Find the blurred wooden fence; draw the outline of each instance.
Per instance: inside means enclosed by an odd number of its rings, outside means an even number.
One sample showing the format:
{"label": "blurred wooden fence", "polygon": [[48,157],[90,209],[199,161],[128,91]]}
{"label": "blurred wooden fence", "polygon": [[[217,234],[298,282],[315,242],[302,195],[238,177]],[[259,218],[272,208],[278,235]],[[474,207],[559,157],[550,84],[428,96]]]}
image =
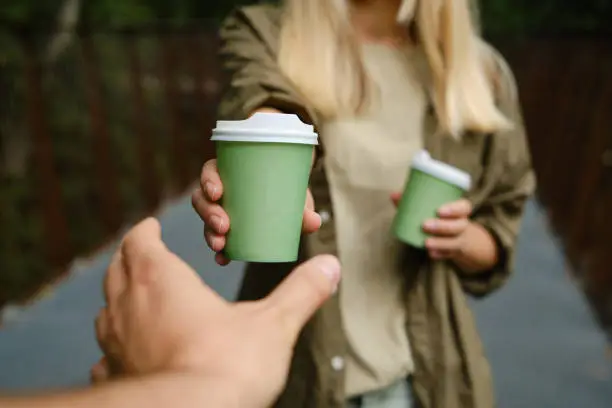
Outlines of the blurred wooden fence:
{"label": "blurred wooden fence", "polygon": [[612,203],[612,38],[558,38],[531,40],[517,44],[506,44],[501,47],[512,65],[519,84],[538,182],[538,195],[552,227],[559,237],[572,271],[587,293],[601,320],[608,328],[612,328],[612,216]]}
{"label": "blurred wooden fence", "polygon": [[[81,35],[54,61],[45,60],[34,38],[14,32],[0,35],[0,178],[0,306],[10,299],[25,299],[40,287],[40,283],[58,276],[75,256],[88,253],[115,236],[123,224],[156,210],[165,198],[181,194],[197,177],[201,164],[213,154],[208,139],[223,81],[216,56],[217,41],[213,31],[202,29],[194,31],[141,32]],[[611,324],[612,274],[612,247],[610,243],[612,194],[612,43],[607,39],[565,39],[557,38],[498,44],[511,63],[519,83],[539,186],[539,197],[567,253],[569,262],[605,324]]]}
{"label": "blurred wooden fence", "polygon": [[27,299],[45,282],[60,276],[75,256],[87,254],[112,239],[124,224],[156,210],[165,199],[181,194],[198,176],[202,163],[214,153],[208,140],[214,123],[214,112],[222,84],[216,57],[217,40],[213,30],[198,31],[142,32],[102,34],[79,34],[54,61],[47,58],[39,37],[15,32],[0,34],[0,204],[0,309],[7,301]]}

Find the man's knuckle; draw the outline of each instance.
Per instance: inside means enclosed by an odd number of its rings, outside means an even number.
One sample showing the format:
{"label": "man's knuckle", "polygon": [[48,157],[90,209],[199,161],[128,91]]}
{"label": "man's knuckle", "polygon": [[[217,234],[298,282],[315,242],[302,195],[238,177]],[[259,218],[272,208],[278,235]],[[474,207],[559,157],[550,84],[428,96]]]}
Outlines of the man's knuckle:
{"label": "man's knuckle", "polygon": [[138,249],[140,242],[136,233],[132,229],[125,237],[122,244],[122,255],[124,260],[129,259],[131,254],[138,251]]}
{"label": "man's knuckle", "polygon": [[135,279],[141,282],[149,281],[153,275],[156,265],[156,260],[154,255],[149,251],[141,251],[138,255],[134,261],[133,266],[129,268],[128,273],[132,279]]}
{"label": "man's knuckle", "polygon": [[111,282],[113,278],[112,275],[116,273],[116,271],[112,269],[111,269],[109,270],[108,270],[104,277],[103,282],[103,289],[104,295],[107,301],[110,300],[111,292]]}
{"label": "man's knuckle", "polygon": [[107,337],[108,333],[106,327],[106,322],[102,319],[105,319],[100,314],[96,317],[95,321],[95,325],[96,337],[98,341],[102,341]]}

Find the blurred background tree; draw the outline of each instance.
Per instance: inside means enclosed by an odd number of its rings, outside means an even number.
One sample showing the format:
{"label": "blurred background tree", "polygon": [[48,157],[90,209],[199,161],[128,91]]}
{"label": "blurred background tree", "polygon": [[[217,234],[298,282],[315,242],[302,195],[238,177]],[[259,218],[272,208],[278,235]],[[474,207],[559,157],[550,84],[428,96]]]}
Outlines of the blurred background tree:
{"label": "blurred background tree", "polygon": [[[2,0],[0,11],[0,21],[7,23],[22,24],[44,28],[54,28],[61,11],[71,4],[77,4],[80,23],[101,28],[134,26],[153,23],[180,24],[203,19],[220,19],[235,6],[257,2],[252,0],[119,0]],[[535,32],[557,33],[562,32],[589,32],[612,31],[608,23],[612,20],[612,0],[479,0],[486,31],[491,34],[522,35]]]}
{"label": "blurred background tree", "polygon": [[149,0],[64,0],[3,0],[0,9],[0,21],[4,24],[11,24],[50,29],[55,26],[62,11],[70,8],[79,10],[78,16],[81,24],[98,28],[118,28],[139,26],[145,24],[160,23],[177,25],[205,19],[220,19],[234,7],[243,4],[254,3],[247,0]]}
{"label": "blurred background tree", "polygon": [[[28,152],[32,144],[26,118],[26,83],[24,73],[24,38],[37,46],[36,57],[42,61],[41,86],[44,94],[55,158],[62,183],[64,206],[68,213],[73,249],[79,255],[95,250],[107,237],[98,225],[93,205],[101,199],[92,192],[91,173],[92,133],[88,109],[93,99],[99,99],[101,110],[99,116],[108,120],[108,131],[121,184],[120,188],[126,220],[138,216],[142,210],[142,199],[137,193],[136,145],[130,116],[134,91],[130,86],[130,73],[135,61],[140,64],[144,97],[143,105],[157,134],[151,141],[156,150],[154,157],[162,181],[170,178],[172,164],[168,162],[168,127],[164,122],[168,113],[163,77],[170,76],[178,84],[193,81],[203,66],[198,66],[189,44],[180,39],[174,43],[164,42],[187,26],[202,37],[213,32],[217,24],[233,7],[259,2],[255,0],[0,0],[0,92],[3,96],[0,106],[0,270],[0,309],[9,296],[24,298],[51,273],[41,257],[41,223],[37,208],[38,193],[33,182]],[[592,34],[612,33],[612,0],[469,0],[480,3],[480,14],[485,34],[493,39],[528,38],[533,35]],[[187,118],[201,115],[199,102],[183,91],[177,92],[176,106]],[[92,85],[83,71],[84,55],[93,49],[91,54],[96,60],[91,66],[98,67],[98,84]],[[214,50],[212,46],[204,51],[202,65],[213,61]],[[185,124],[183,131],[195,140],[202,135]],[[133,38],[122,35],[125,28],[141,33]],[[176,72],[164,75],[164,61]],[[91,88],[100,92],[95,98],[91,98]],[[84,45],[77,34],[81,30],[81,38],[90,41]],[[172,50],[185,61],[173,58]],[[88,30],[99,34],[86,36]]]}
{"label": "blurred background tree", "polygon": [[[65,273],[65,265],[51,265],[46,257],[45,224],[41,209],[47,205],[38,188],[41,183],[35,160],[28,105],[32,100],[31,87],[38,87],[42,98],[34,103],[46,112],[44,123],[37,121],[51,140],[50,148],[56,175],[60,181],[60,199],[69,232],[69,251],[80,257],[92,253],[112,237],[104,227],[99,209],[103,198],[98,187],[94,139],[103,138],[113,160],[104,164],[117,175],[118,205],[123,223],[140,217],[148,210],[141,195],[138,145],[133,122],[135,92],[130,79],[137,68],[140,81],[142,119],[147,122],[153,172],[157,175],[159,195],[162,199],[178,192],[173,177],[172,130],[168,123],[172,115],[180,116],[183,128],[180,137],[186,146],[196,146],[202,138],[202,116],[211,116],[213,109],[201,103],[202,96],[195,91],[198,81],[204,81],[203,86],[214,87],[219,78],[203,67],[201,77],[193,73],[214,51],[214,27],[230,9],[245,1],[209,0],[0,0],[0,90],[3,96],[0,106],[0,308],[6,303],[26,300],[42,286]],[[188,148],[190,157],[183,157],[181,161],[200,163],[202,153],[196,148]],[[37,73],[29,76],[26,65],[35,60]],[[181,28],[190,27],[192,32],[181,37]],[[168,101],[168,88],[175,94],[172,104]],[[191,55],[187,49],[191,46],[192,53],[199,47],[204,52]],[[134,35],[124,35],[129,28],[134,29]],[[92,124],[92,114],[97,118],[97,124]]]}
{"label": "blurred background tree", "polygon": [[481,15],[486,33],[495,36],[527,36],[531,34],[559,34],[563,33],[582,34],[599,34],[612,31],[609,23],[612,19],[612,1],[606,0],[480,0],[481,10]]}

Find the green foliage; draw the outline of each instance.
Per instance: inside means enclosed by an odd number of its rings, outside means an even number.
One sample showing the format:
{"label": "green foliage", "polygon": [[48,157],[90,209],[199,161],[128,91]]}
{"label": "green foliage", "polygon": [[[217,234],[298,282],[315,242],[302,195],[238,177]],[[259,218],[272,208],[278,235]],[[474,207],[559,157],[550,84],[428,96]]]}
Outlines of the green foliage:
{"label": "green foliage", "polygon": [[[154,35],[142,35],[134,38],[116,34],[96,34],[86,46],[88,50],[93,50],[94,62],[99,71],[101,115],[107,130],[110,159],[103,163],[104,170],[118,174],[113,186],[117,191],[122,222],[129,223],[145,215],[145,199],[142,187],[144,179],[152,180],[162,199],[171,194],[182,193],[186,186],[175,179],[176,163],[189,163],[189,173],[195,181],[202,162],[202,139],[209,137],[202,124],[202,115],[212,117],[213,105],[206,102],[198,104],[193,85],[181,87],[177,93],[174,107],[178,113],[185,145],[181,157],[175,157],[172,136],[169,131],[170,106],[164,91],[162,52],[164,42]],[[27,99],[23,52],[16,38],[5,33],[0,40],[9,52],[0,55],[0,88],[5,99],[0,115],[0,154],[15,149],[3,141],[16,138],[31,146],[23,171],[9,171],[0,159],[0,309],[5,301],[24,301],[43,285],[64,271],[47,263],[45,256],[48,245],[43,241],[44,223],[41,207],[46,203],[39,190],[37,164],[32,153],[28,123]],[[43,103],[53,147],[54,172],[60,179],[61,209],[68,225],[69,245],[77,256],[87,256],[113,237],[103,224],[100,183],[96,168],[90,107],[92,82],[85,75],[82,43],[77,38],[68,45],[57,59],[43,65]],[[134,119],[134,94],[131,86],[128,46],[132,41],[141,63],[144,106],[143,116],[152,150],[148,169],[143,171]],[[180,38],[176,43],[176,56],[170,60],[178,84],[190,83],[194,73],[195,57],[206,61],[206,56],[197,52],[198,43],[205,51],[215,39],[208,34],[195,37],[190,34]]]}
{"label": "green foliage", "polygon": [[[108,239],[97,212],[99,202],[92,160],[93,151],[86,85],[82,67],[82,57],[78,41],[72,41],[57,60],[44,67],[45,102],[53,141],[55,161],[62,188],[62,205],[66,214],[72,248],[79,254],[89,253]],[[30,156],[24,174],[5,174],[0,166],[0,308],[7,299],[19,300],[29,295],[57,272],[47,265],[44,258],[43,227],[39,205],[45,203],[37,190],[33,169],[36,164]],[[144,203],[140,188],[142,178],[133,123],[131,93],[124,36],[115,34],[97,36],[93,42],[99,62],[103,92],[103,114],[107,121],[113,160],[109,165],[117,172],[120,203],[124,220],[128,221],[142,215]],[[612,2],[604,0],[481,0],[481,15],[486,33],[498,36],[523,36],[535,32],[596,32],[609,29],[607,25],[612,19]],[[236,6],[255,2],[245,0],[81,0],[80,23],[100,31],[112,31],[118,28],[155,26],[161,24],[173,27],[202,24],[202,19],[214,24]],[[30,136],[26,125],[24,67],[21,46],[13,34],[0,29],[0,90],[3,96],[3,108],[0,113],[0,154],[4,137],[23,138]],[[151,170],[161,191],[172,189],[174,165],[168,123],[168,105],[162,87],[158,84],[146,87],[144,95],[153,151]],[[35,34],[39,44],[46,44],[57,23],[58,14],[67,0],[2,0],[0,19],[4,26],[16,25],[44,32]],[[203,135],[201,122],[202,108],[192,95],[180,95],[178,100],[189,157],[185,157],[195,178],[197,168],[202,159],[198,150]],[[160,41],[152,36],[136,41],[145,76],[150,79],[160,77]],[[179,75],[188,76],[191,68],[187,62]],[[184,57],[191,54],[184,48],[179,54]]]}
{"label": "green foliage", "polygon": [[91,25],[97,27],[120,26],[142,24],[152,21],[155,17],[155,13],[151,5],[151,1],[143,0],[100,0],[90,1],[92,0],[83,2],[83,8],[81,13],[81,17],[87,25]]}
{"label": "green foliage", "polygon": [[608,0],[541,0],[537,1],[529,0],[480,0],[481,14],[486,32],[495,35],[508,35],[513,36],[537,33],[557,34],[566,33],[590,33],[594,34],[604,31],[610,31],[609,24],[612,19],[612,2]]}
{"label": "green foliage", "polygon": [[[218,20],[222,18],[234,7],[255,2],[251,0],[108,0],[80,0],[80,23],[87,26],[107,29],[148,25],[160,23],[165,24],[178,25],[201,20]],[[54,27],[59,12],[66,0],[3,0],[3,4],[0,10],[0,21],[34,27],[38,29],[50,29]]]}
{"label": "green foliage", "polygon": [[0,19],[6,22],[23,23],[25,22],[42,26],[49,27],[53,24],[55,15],[61,6],[63,0],[2,0],[2,5],[0,8]]}
{"label": "green foliage", "polygon": [[[608,0],[474,0],[480,2],[485,29],[488,33],[510,35],[524,35],[533,31],[560,32],[574,31],[595,32],[599,30],[610,30],[607,26],[612,17],[612,2]],[[130,27],[160,23],[178,25],[205,19],[218,20],[227,14],[234,6],[257,2],[253,0],[81,0],[81,23],[98,28]],[[0,9],[0,20],[44,28],[53,28],[58,14],[66,0],[3,0]]]}

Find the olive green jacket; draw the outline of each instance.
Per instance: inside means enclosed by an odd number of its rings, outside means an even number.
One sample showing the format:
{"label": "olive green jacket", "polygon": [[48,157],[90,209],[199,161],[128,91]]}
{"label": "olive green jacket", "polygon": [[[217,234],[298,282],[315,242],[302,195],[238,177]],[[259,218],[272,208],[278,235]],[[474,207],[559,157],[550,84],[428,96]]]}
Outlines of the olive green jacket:
{"label": "olive green jacket", "polygon": [[[407,248],[400,261],[404,272],[408,315],[407,330],[415,362],[413,381],[414,392],[422,408],[491,408],[494,404],[491,374],[465,294],[480,297],[488,294],[503,285],[511,271],[515,244],[525,202],[534,189],[534,180],[513,77],[505,63],[495,52],[494,61],[498,107],[516,123],[515,130],[493,134],[467,133],[459,141],[437,131],[437,121],[433,108],[427,112],[424,142],[432,156],[469,172],[476,182],[468,197],[474,206],[473,220],[485,226],[497,240],[501,255],[500,262],[492,270],[476,275],[464,273],[449,262],[432,262],[420,252]],[[318,122],[317,115],[297,93],[279,70],[276,62],[281,12],[275,6],[252,6],[238,10],[226,22],[221,31],[222,47],[221,56],[230,81],[220,108],[220,117],[226,119],[244,119],[259,107],[266,106],[298,114],[306,121]],[[276,406],[280,408],[340,408],[345,406],[343,360],[348,348],[336,295],[327,303],[305,328],[297,344],[287,387]],[[328,215],[319,232],[303,238],[302,258],[322,253],[336,254],[336,245],[333,210],[323,160],[317,160],[312,170],[311,189],[319,212]],[[292,266],[259,264],[248,266],[240,296],[244,300],[258,299],[269,293],[288,273]],[[318,155],[324,154],[324,144]]]}

